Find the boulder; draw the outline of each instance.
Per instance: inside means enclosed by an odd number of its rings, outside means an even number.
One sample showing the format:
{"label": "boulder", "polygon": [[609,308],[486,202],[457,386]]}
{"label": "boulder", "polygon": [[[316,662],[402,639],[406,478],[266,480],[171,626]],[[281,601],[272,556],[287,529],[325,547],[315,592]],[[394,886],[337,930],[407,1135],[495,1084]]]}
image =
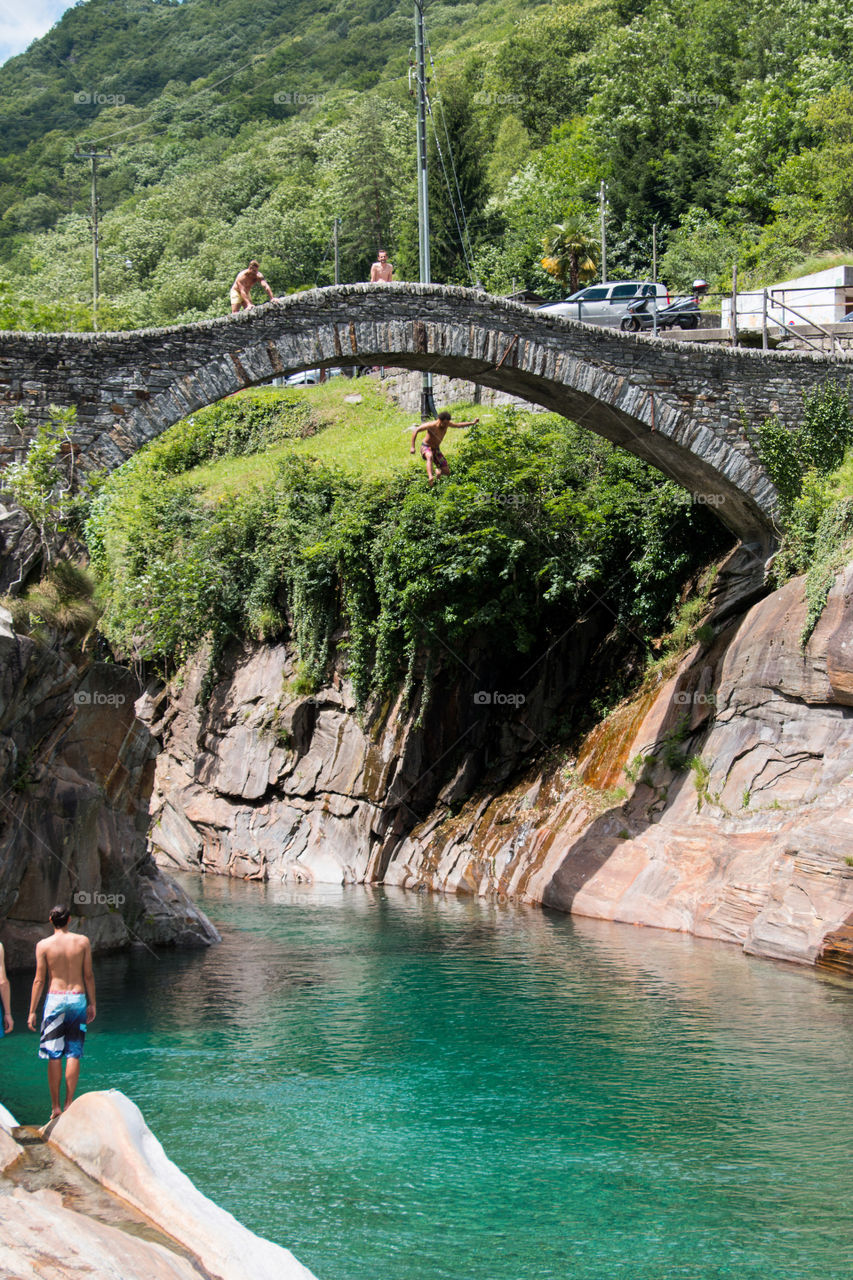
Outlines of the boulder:
{"label": "boulder", "polygon": [[128,1202],[196,1257],[209,1274],[222,1280],[313,1280],[311,1273],[283,1248],[253,1234],[229,1214],[207,1199],[167,1156],[134,1103],[116,1090],[83,1094],[59,1118],[50,1132],[49,1142],[109,1191]]}
{"label": "boulder", "polygon": [[199,1271],[193,1261],[154,1242],[142,1239],[64,1207],[58,1194],[50,1189],[33,1193],[0,1187],[0,1274],[7,1280],[73,1280],[84,1275],[89,1280],[199,1280]]}

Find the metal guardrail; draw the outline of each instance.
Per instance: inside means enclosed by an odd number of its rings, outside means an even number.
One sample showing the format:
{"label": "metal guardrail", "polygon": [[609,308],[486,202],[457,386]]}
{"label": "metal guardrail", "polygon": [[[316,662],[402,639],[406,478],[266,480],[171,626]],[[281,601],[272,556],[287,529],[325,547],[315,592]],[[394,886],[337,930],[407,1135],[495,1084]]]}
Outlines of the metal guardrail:
{"label": "metal guardrail", "polygon": [[[822,323],[785,301],[786,294],[830,295],[831,305],[835,306],[838,293],[848,287],[840,284],[822,285],[786,286],[782,288],[767,286],[761,288],[761,307],[744,306],[744,294],[756,296],[758,289],[749,289],[739,294],[735,275],[732,292],[705,295],[730,302],[729,328],[733,347],[738,345],[739,322],[744,316],[761,316],[762,350],[770,349],[769,330],[772,325],[784,334],[790,334],[790,325],[784,324],[784,315],[790,313],[811,329],[815,330],[829,340],[830,355],[836,356],[841,348],[836,333],[824,326],[838,321],[826,321]],[[817,351],[824,351],[823,347],[807,334],[798,331],[795,336]],[[853,299],[848,309],[853,311]],[[815,306],[823,306],[822,302],[815,302]],[[773,312],[783,312],[783,318]],[[850,331],[853,338],[853,323]]]}
{"label": "metal guardrail", "polygon": [[[747,316],[760,316],[760,326],[746,326],[746,332],[762,332],[762,349],[768,350],[770,346],[769,329],[776,328],[783,334],[790,334],[790,325],[785,325],[784,318],[789,314],[821,335],[829,344],[829,353],[836,357],[843,348],[837,334],[824,326],[838,321],[817,321],[785,299],[789,294],[830,295],[831,305],[835,307],[839,291],[850,291],[849,311],[853,311],[853,286],[836,285],[788,286],[781,288],[774,286],[738,291],[736,271],[732,291],[707,293],[700,295],[699,328],[703,314],[701,302],[718,301],[730,303],[728,326],[732,346],[739,346],[738,334],[745,329],[739,323]],[[571,303],[569,314],[582,322],[598,324],[604,327],[619,327],[629,304],[644,299],[649,303],[647,314],[653,323],[643,328],[657,336],[659,332],[658,313],[667,307],[690,297],[690,293],[668,296],[666,302],[657,295],[640,292],[608,301],[608,309],[613,308],[616,314],[604,317],[600,312],[601,299],[588,304],[582,299]],[[798,332],[794,336],[818,352],[826,348],[806,333]],[[761,292],[760,306],[744,305],[749,295],[756,296]],[[584,307],[595,308],[596,312],[587,319],[584,315]],[[812,304],[824,308],[825,304],[818,302]],[[853,339],[853,322],[849,333]]]}

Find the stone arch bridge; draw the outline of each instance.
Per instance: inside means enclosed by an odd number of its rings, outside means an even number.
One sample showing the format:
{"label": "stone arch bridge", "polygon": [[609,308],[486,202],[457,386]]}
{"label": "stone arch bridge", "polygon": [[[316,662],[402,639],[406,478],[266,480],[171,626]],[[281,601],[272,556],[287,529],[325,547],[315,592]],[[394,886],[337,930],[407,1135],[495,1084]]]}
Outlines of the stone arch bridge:
{"label": "stone arch bridge", "polygon": [[[747,431],[773,412],[792,425],[799,419],[802,391],[832,377],[849,382],[848,362],[812,353],[736,350],[630,335],[542,314],[520,304],[466,289],[433,285],[342,285],[300,293],[235,316],[183,326],[123,333],[83,334],[0,334],[0,460],[22,456],[27,440],[52,404],[76,406],[78,415],[74,446],[81,467],[112,469],[180,418],[239,389],[307,368],[357,364],[397,366],[468,379],[522,398],[568,417],[635,454],[713,505],[723,522],[743,541],[767,548],[773,543],[778,498],[750,443]],[[12,414],[17,407],[26,410],[26,426],[21,430]]]}

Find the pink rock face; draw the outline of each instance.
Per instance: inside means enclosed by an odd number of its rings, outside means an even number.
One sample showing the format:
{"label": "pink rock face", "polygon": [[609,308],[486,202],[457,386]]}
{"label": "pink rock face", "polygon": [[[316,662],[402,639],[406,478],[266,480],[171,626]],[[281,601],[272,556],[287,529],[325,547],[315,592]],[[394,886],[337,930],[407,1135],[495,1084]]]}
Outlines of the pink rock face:
{"label": "pink rock face", "polygon": [[153,1223],[192,1254],[201,1273],[225,1280],[315,1280],[311,1274],[290,1252],[253,1233],[201,1193],[167,1156],[134,1103],[119,1091],[109,1090],[80,1095],[52,1126],[48,1141],[104,1188],[145,1214]]}
{"label": "pink rock face", "polygon": [[[413,786],[459,737],[458,688],[423,732],[394,704],[366,724],[358,719],[344,681],[307,699],[281,693],[293,670],[291,655],[281,646],[247,653],[206,714],[199,713],[192,676],[160,725],[164,748],[157,765],[153,836],[161,861],[248,877],[370,881],[542,903],[578,914],[678,930],[735,943],[758,954],[814,964],[831,951],[836,968],[847,964],[846,922],[853,919],[853,817],[853,566],[840,576],[805,651],[799,645],[807,608],[800,579],[790,582],[720,629],[709,648],[690,651],[670,677],[619,708],[590,735],[573,762],[530,769],[515,786],[476,792],[476,754],[465,754],[455,773],[426,796]],[[511,765],[523,756],[507,724],[495,752]],[[719,613],[732,605],[723,588]]]}
{"label": "pink rock face", "polygon": [[[618,757],[601,758],[600,743],[607,740],[607,721],[580,751],[580,770],[562,769],[492,801],[466,806],[457,818],[416,828],[394,857],[387,879],[399,884],[520,897],[582,915],[677,930],[736,943],[751,953],[809,963],[825,960],[837,969],[853,969],[853,871],[845,860],[853,854],[853,714],[847,708],[853,685],[851,570],[836,583],[827,608],[804,653],[798,645],[806,610],[800,579],[765,598],[719,637],[708,651],[688,653],[675,677],[662,685],[650,706],[639,699],[640,723],[632,737],[623,731],[632,718],[630,705],[613,714]],[[582,775],[613,785],[616,769],[642,757],[648,760],[626,802],[615,804]]]}

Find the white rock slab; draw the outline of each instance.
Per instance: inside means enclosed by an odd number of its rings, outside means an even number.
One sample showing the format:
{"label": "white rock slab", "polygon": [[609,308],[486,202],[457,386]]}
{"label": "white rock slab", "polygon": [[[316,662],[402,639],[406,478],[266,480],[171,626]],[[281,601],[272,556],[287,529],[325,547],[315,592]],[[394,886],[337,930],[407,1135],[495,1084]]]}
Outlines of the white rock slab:
{"label": "white rock slab", "polygon": [[12,1194],[0,1194],[0,1275],[5,1280],[77,1280],[84,1276],[89,1280],[199,1280],[199,1271],[190,1261],[153,1242],[147,1241],[63,1207],[56,1192],[43,1191],[32,1194],[16,1189]]}
{"label": "white rock slab", "polygon": [[256,1235],[206,1197],[166,1155],[160,1143],[149,1130],[138,1107],[118,1090],[81,1094],[55,1124],[48,1140],[99,1183],[147,1215],[155,1224],[197,1256],[206,1269],[220,1280],[315,1280],[311,1273],[288,1251]]}
{"label": "white rock slab", "polygon": [[4,1106],[0,1103],[0,1127],[10,1133],[14,1129],[18,1127],[18,1122]]}
{"label": "white rock slab", "polygon": [[2,1172],[15,1162],[23,1153],[23,1149],[10,1135],[5,1129],[0,1128],[0,1172]]}

